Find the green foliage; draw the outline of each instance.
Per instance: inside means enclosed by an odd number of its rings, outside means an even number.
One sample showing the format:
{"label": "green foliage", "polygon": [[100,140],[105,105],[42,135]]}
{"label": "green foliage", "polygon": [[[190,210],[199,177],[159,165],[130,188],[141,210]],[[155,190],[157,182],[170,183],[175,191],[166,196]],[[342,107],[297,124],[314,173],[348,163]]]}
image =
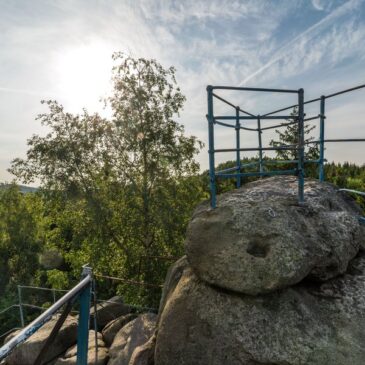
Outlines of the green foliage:
{"label": "green foliage", "polygon": [[41,243],[38,226],[40,206],[36,196],[30,195],[24,196],[19,190],[17,186],[13,184],[7,188],[0,190],[0,295],[4,295],[8,291],[14,287],[18,282],[26,282],[33,276],[37,269],[38,265],[37,255],[41,249]]}
{"label": "green foliage", "polygon": [[[114,57],[113,81],[114,89],[112,96],[107,100],[114,112],[111,120],[102,119],[98,114],[90,115],[85,111],[80,116],[67,113],[61,105],[54,101],[45,102],[50,110],[37,118],[50,132],[44,137],[35,135],[28,140],[27,159],[15,159],[10,170],[18,179],[26,183],[37,180],[41,182],[46,213],[44,219],[48,226],[45,233],[47,246],[57,248],[65,258],[69,278],[64,280],[52,273],[40,278],[55,286],[62,286],[79,276],[81,264],[89,263],[98,272],[143,282],[162,283],[169,263],[165,260],[151,259],[157,256],[180,256],[183,252],[183,242],[186,226],[194,206],[207,195],[198,176],[199,166],[193,158],[203,145],[194,137],[185,136],[183,127],[175,121],[186,99],[176,85],[174,68],[165,69],[154,60],[136,59],[117,53]],[[142,304],[157,305],[160,296],[148,287],[133,288],[123,285],[124,295]]]}

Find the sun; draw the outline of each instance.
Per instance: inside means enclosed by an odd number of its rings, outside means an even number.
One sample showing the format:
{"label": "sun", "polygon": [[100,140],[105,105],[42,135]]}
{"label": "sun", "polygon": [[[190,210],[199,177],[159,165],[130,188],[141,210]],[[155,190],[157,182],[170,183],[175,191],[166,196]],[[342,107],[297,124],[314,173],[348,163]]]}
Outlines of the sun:
{"label": "sun", "polygon": [[61,99],[61,101],[71,112],[78,112],[85,107],[91,111],[100,111],[104,108],[99,98],[105,97],[111,90],[111,71],[113,63],[112,58],[112,54],[115,50],[112,46],[100,41],[94,41],[76,46],[63,48],[57,51],[54,63],[54,72],[53,79],[55,83],[54,88]]}

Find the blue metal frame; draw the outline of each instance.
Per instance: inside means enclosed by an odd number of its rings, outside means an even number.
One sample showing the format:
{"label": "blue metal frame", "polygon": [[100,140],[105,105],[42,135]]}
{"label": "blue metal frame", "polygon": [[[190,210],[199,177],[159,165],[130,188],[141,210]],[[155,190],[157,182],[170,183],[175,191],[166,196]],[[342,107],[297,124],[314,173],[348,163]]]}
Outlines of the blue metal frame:
{"label": "blue metal frame", "polygon": [[88,344],[90,309],[91,290],[92,284],[92,270],[86,264],[83,268],[82,280],[74,288],[69,291],[37,318],[23,329],[7,343],[0,347],[0,361],[7,357],[14,348],[25,341],[51,319],[53,315],[65,305],[71,305],[78,297],[80,300],[80,312],[78,325],[77,342],[77,365],[86,365],[87,363]]}
{"label": "blue metal frame", "polygon": [[[211,205],[214,209],[217,203],[216,190],[216,178],[232,178],[236,179],[236,188],[241,187],[241,177],[260,176],[269,176],[289,174],[298,176],[298,200],[300,204],[304,202],[304,194],[305,164],[318,164],[318,177],[320,181],[325,181],[324,164],[325,160],[324,156],[325,146],[325,142],[365,142],[365,138],[349,139],[325,139],[325,100],[329,98],[360,89],[365,88],[365,84],[358,86],[315,99],[304,101],[304,89],[294,90],[244,87],[218,86],[207,85],[208,110],[207,119],[208,119],[209,161],[209,169],[211,200]],[[213,90],[250,91],[268,92],[289,93],[298,93],[298,103],[263,115],[255,115],[244,110],[213,92]],[[298,142],[294,145],[285,145],[273,147],[262,147],[262,131],[286,126],[298,123]],[[276,150],[298,150],[298,160],[283,160],[275,161],[278,163],[297,164],[297,168],[283,171],[278,170],[274,171],[264,171],[265,164],[273,164],[274,161],[265,161],[263,158],[263,151],[273,151]],[[214,136],[214,123],[226,127],[234,128],[236,132],[236,148],[215,149]],[[236,152],[236,166],[215,172],[215,153],[222,153],[225,152]],[[319,119],[320,123],[319,141],[315,141],[305,142],[304,135],[304,122]],[[258,148],[241,148],[240,130],[254,131],[258,133]],[[235,109],[235,115],[214,116],[214,97]],[[311,143],[319,145],[320,156],[318,160],[305,160],[305,145]],[[304,105],[320,101],[320,114],[316,116],[305,118]],[[259,151],[258,161],[246,164],[241,164],[241,152],[247,151]],[[286,120],[293,119],[293,121],[273,126],[261,127],[261,121],[268,120]],[[257,128],[253,128],[243,127],[240,122],[242,120],[257,120]],[[288,115],[276,115],[277,113],[294,108],[298,106],[298,116]],[[240,172],[246,167],[258,166],[260,171],[254,172]],[[234,119],[235,124],[228,124]],[[361,217],[361,222],[365,219]]]}

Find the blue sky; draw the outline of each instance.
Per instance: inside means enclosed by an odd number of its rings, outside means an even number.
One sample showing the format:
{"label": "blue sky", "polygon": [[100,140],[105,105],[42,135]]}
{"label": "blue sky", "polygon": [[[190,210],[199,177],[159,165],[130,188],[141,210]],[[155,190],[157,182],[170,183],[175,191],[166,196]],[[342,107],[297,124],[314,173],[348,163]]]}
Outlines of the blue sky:
{"label": "blue sky", "polygon": [[[108,115],[99,100],[110,92],[111,54],[115,51],[125,51],[136,57],[155,58],[166,66],[174,65],[177,69],[177,80],[188,99],[179,121],[185,125],[187,133],[197,135],[202,141],[207,142],[206,107],[206,84],[237,85],[298,89],[304,87],[306,100],[365,82],[365,0],[247,0],[173,1],[143,0],[125,1],[67,0],[0,0],[0,180],[11,180],[11,175],[5,172],[13,158],[26,156],[26,139],[34,133],[46,133],[34,118],[44,109],[38,102],[42,99],[56,99],[72,112],[80,112],[82,107]],[[365,90],[328,101],[327,137],[364,137]],[[293,102],[293,97],[250,93],[227,94],[234,103],[255,114],[267,112]],[[363,144],[329,146],[326,153],[328,160],[363,162]],[[217,129],[218,147],[232,146],[234,139],[232,130]],[[257,135],[242,134],[243,146],[257,146]],[[207,167],[206,147],[198,157],[203,169]],[[318,104],[306,109],[307,115],[318,114]],[[263,141],[268,142],[274,135],[266,133]],[[225,155],[218,158],[218,162],[234,156]]]}

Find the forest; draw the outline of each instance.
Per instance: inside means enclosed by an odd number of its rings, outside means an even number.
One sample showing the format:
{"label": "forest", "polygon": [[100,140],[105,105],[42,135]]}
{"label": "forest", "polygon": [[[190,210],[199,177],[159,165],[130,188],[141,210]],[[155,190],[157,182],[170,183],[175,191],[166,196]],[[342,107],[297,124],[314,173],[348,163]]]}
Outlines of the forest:
{"label": "forest", "polygon": [[[127,303],[157,308],[163,282],[169,265],[183,254],[185,230],[196,204],[209,198],[208,173],[201,171],[196,156],[204,144],[195,137],[186,135],[183,126],[174,121],[183,107],[185,98],[176,82],[174,67],[166,69],[155,60],[135,59],[117,52],[114,56],[116,64],[113,70],[113,93],[106,101],[113,113],[110,121],[97,114],[89,114],[86,110],[80,115],[70,114],[56,101],[45,101],[48,111],[36,118],[48,131],[45,136],[33,135],[28,141],[27,158],[15,158],[9,170],[15,177],[14,183],[0,185],[0,310],[17,302],[17,285],[31,285],[59,289],[69,289],[79,280],[82,265],[89,263],[95,274],[121,278],[118,282],[97,276],[98,295],[104,299],[118,292]],[[325,165],[325,180],[340,186],[365,192],[365,167],[353,164],[332,162]],[[297,131],[289,128],[283,133],[277,132],[277,140],[271,143],[289,143]],[[0,334],[16,324],[18,312],[14,311],[13,315],[2,319]],[[226,180],[218,182],[218,193],[234,189],[235,181]],[[43,293],[36,298],[29,294],[28,301],[43,300],[42,306],[49,306],[50,299]],[[269,164],[271,158],[265,157],[268,169],[288,169],[284,164]],[[21,191],[19,184],[37,184],[39,188],[27,192]],[[317,167],[312,166],[306,170],[307,177],[317,177]],[[318,150],[314,147],[308,151],[307,159],[318,158]],[[216,167],[221,169],[233,166],[235,161],[229,161]],[[27,320],[40,312],[27,310]],[[277,159],[295,159],[295,156],[284,156],[279,153]],[[242,163],[251,162],[255,159],[242,159]],[[364,200],[358,197],[358,201],[365,208]],[[242,180],[243,184],[255,178]]]}

